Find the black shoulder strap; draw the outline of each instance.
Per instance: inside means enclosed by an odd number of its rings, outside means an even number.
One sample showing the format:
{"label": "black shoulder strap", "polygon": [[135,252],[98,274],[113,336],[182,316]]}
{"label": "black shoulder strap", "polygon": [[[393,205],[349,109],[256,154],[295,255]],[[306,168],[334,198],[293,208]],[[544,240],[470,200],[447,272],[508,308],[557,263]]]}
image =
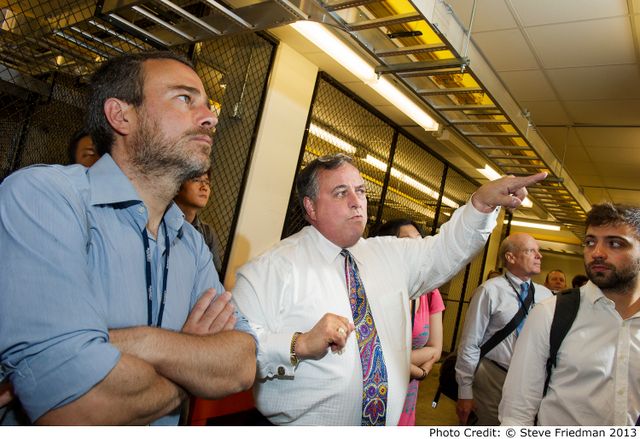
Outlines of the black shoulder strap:
{"label": "black shoulder strap", "polygon": [[544,397],[547,392],[550,380],[552,368],[556,366],[557,355],[560,345],[571,327],[576,317],[580,304],[580,292],[579,288],[569,289],[556,295],[556,305],[550,331],[550,346],[549,355],[546,365],[546,377],[543,392]]}
{"label": "black shoulder strap", "polygon": [[480,347],[480,358],[482,358],[496,346],[500,343],[515,330],[525,317],[529,310],[524,308],[533,302],[534,293],[535,295],[533,282],[530,282],[529,291],[525,302],[525,306],[520,306],[518,310],[514,316],[502,329],[498,331]]}

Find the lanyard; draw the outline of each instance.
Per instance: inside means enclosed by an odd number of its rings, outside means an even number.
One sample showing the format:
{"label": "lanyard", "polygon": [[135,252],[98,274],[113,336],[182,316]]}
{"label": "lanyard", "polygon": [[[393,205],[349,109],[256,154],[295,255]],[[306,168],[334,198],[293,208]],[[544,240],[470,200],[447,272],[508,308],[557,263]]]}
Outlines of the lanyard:
{"label": "lanyard", "polygon": [[[528,315],[528,311],[529,311],[526,306],[523,299],[518,291],[516,287],[513,283],[509,278],[505,272],[504,276],[508,283],[514,291],[525,313],[525,316]],[[529,285],[529,290],[531,287],[531,285]]]}
{"label": "lanyard", "polygon": [[[151,270],[151,255],[146,227],[144,227],[142,233],[145,258],[146,279],[147,293],[147,304],[148,326],[153,326],[152,310],[153,300],[153,294]],[[165,255],[163,274],[162,290],[160,306],[157,320],[156,327],[161,327],[166,299],[167,289],[168,267],[168,263],[170,252],[170,244],[166,225],[163,219],[162,224],[164,230],[165,242]]]}

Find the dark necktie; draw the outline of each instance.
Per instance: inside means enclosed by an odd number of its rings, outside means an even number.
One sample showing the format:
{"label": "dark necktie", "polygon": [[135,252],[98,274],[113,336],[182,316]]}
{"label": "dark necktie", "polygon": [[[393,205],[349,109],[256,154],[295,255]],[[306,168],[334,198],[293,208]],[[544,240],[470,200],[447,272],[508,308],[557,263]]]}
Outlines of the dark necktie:
{"label": "dark necktie", "polygon": [[363,376],[362,411],[361,426],[384,426],[386,421],[386,413],[388,385],[387,372],[381,345],[376,329],[375,324],[366,296],[365,290],[361,280],[357,266],[351,254],[346,250],[342,250],[341,254],[345,257],[345,274],[349,297],[359,349]]}

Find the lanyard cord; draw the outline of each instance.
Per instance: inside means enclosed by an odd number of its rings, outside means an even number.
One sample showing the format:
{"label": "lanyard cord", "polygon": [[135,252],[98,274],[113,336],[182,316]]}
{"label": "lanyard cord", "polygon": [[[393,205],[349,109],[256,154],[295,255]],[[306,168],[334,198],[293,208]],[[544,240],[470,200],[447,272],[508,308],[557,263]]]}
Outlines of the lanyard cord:
{"label": "lanyard cord", "polygon": [[[525,316],[528,315],[528,310],[521,296],[518,292],[516,287],[513,283],[508,277],[506,273],[505,272],[504,276],[508,283],[511,287],[515,293],[517,298],[525,312]],[[529,290],[531,287],[531,285],[529,285]]]}
{"label": "lanyard cord", "polygon": [[[146,227],[144,227],[142,233],[145,258],[145,263],[147,295],[147,304],[148,326],[153,326],[152,308],[153,302],[153,294],[151,268],[151,255]],[[163,219],[162,224],[164,230],[165,244],[165,256],[163,274],[163,278],[161,298],[156,327],[161,327],[166,299],[167,291],[168,263],[170,252],[170,243],[166,224]]]}

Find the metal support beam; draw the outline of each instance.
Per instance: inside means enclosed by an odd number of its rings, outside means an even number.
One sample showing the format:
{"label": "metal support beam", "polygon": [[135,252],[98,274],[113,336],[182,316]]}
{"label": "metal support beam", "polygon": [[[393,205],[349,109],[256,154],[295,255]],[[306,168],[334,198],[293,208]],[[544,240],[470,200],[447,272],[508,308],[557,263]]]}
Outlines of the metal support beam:
{"label": "metal support beam", "polygon": [[464,60],[457,58],[451,58],[439,60],[429,61],[413,62],[390,65],[375,66],[375,72],[378,74],[397,73],[418,72],[441,69],[444,68],[460,68],[464,64]]}
{"label": "metal support beam", "polygon": [[385,17],[368,20],[352,23],[346,23],[350,30],[357,31],[399,24],[421,20],[422,18],[421,14],[415,11],[409,13],[393,15]]}

